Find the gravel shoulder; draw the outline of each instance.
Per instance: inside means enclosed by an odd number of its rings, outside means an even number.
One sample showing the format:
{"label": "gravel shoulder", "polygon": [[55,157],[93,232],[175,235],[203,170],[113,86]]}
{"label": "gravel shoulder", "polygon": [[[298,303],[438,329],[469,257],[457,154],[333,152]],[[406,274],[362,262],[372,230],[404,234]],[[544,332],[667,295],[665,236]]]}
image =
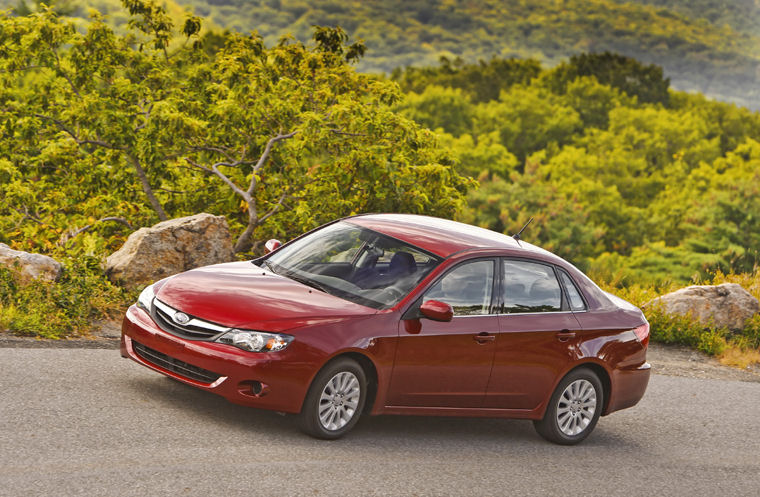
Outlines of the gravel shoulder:
{"label": "gravel shoulder", "polygon": [[648,350],[647,359],[651,365],[654,373],[671,376],[691,377],[753,382],[760,382],[760,368],[757,364],[746,369],[740,369],[723,365],[716,359],[688,347],[677,345],[667,345],[656,343],[651,343]]}
{"label": "gravel shoulder", "polygon": [[[653,373],[662,375],[695,378],[703,378],[750,382],[760,382],[760,365],[755,365],[746,369],[740,369],[723,365],[717,360],[700,352],[685,346],[650,343],[647,356],[648,360],[652,366]],[[64,340],[50,340],[16,336],[6,332],[0,332],[0,348],[77,348],[88,349],[119,348],[120,322],[116,321],[100,321],[89,336]]]}

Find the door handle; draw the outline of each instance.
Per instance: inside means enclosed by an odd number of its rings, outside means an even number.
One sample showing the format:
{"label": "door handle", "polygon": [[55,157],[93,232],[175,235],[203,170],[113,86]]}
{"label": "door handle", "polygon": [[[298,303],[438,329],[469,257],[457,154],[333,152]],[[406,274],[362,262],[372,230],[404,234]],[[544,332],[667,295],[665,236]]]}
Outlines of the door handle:
{"label": "door handle", "polygon": [[564,342],[575,337],[576,333],[575,332],[571,332],[568,330],[563,330],[560,332],[558,332],[556,336],[559,341]]}
{"label": "door handle", "polygon": [[497,336],[489,334],[486,332],[481,332],[481,333],[475,336],[474,335],[474,340],[480,344],[483,344],[494,341],[496,337]]}

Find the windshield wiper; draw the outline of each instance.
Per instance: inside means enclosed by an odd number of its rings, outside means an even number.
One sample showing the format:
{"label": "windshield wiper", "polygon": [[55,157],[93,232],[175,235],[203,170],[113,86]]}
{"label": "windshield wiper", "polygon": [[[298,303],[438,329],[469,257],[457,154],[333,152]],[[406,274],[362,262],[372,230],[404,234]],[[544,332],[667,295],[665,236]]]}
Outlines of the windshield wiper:
{"label": "windshield wiper", "polygon": [[276,264],[272,263],[267,259],[268,260],[265,260],[260,263],[260,267],[264,267],[268,268],[271,272],[277,274],[277,272],[275,268]]}
{"label": "windshield wiper", "polygon": [[306,285],[321,291],[325,293],[331,293],[326,290],[326,287],[317,282],[307,278],[299,275],[292,271],[288,271],[285,275],[289,278]]}

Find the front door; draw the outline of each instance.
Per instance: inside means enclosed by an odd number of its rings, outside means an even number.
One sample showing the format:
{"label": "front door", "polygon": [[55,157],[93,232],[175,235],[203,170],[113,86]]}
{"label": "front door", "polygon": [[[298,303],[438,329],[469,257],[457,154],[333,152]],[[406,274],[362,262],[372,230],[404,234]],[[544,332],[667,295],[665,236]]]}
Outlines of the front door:
{"label": "front door", "polygon": [[459,264],[440,278],[424,295],[422,301],[435,300],[449,303],[455,311],[451,322],[437,322],[421,317],[418,323],[413,320],[400,322],[399,337],[388,400],[389,406],[478,408],[482,406],[494,356],[495,340],[499,330],[499,318],[494,312],[494,287],[495,261],[491,259],[480,259]]}

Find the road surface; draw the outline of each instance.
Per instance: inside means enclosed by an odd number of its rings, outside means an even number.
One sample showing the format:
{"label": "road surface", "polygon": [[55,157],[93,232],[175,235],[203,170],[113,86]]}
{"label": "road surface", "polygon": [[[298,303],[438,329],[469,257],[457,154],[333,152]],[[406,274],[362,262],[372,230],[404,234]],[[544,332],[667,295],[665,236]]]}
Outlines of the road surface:
{"label": "road surface", "polygon": [[221,398],[180,384],[120,357],[113,349],[0,348],[0,496],[240,496],[263,495],[345,496],[551,495],[700,496],[760,496],[760,383],[653,375],[647,394],[638,406],[601,419],[594,433],[581,446],[560,447],[541,440],[527,421],[387,416],[365,418],[345,439],[329,442],[315,440],[299,433],[292,418],[233,405]]}

